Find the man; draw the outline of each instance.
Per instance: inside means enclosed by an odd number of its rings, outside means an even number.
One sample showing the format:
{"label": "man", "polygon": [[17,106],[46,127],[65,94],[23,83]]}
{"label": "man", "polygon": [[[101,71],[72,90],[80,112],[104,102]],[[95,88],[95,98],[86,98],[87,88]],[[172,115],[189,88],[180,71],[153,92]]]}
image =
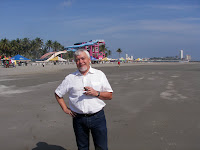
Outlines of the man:
{"label": "man", "polygon": [[[79,150],[89,150],[89,137],[90,131],[93,137],[94,145],[96,150],[108,150],[107,141],[107,132],[106,121],[103,108],[104,108],[105,104],[102,100],[111,100],[113,91],[105,75],[102,71],[92,68],[90,65],[91,62],[89,53],[85,50],[79,50],[75,52],[75,59],[78,70],[75,72],[66,76],[62,83],[59,85],[55,91],[55,95],[57,100],[64,112],[71,116],[73,119],[73,126],[76,138],[77,145]],[[68,92],[69,100],[69,109],[64,101],[63,96]]]}

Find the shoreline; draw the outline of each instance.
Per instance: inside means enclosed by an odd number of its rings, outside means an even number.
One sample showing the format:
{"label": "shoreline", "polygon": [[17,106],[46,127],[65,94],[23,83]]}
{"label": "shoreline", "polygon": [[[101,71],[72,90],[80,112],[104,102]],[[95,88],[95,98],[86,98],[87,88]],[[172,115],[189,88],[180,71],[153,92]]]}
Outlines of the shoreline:
{"label": "shoreline", "polygon": [[[28,66],[18,66],[15,68],[4,68],[2,65],[0,68],[0,76],[8,76],[17,75],[34,74],[39,74],[48,73],[57,72],[61,70],[70,69],[74,69],[76,68],[76,64],[75,63],[73,64],[65,64],[49,65],[45,65],[43,68],[42,64],[36,65],[32,65],[28,64]],[[177,64],[175,65],[190,64],[200,64],[199,62],[150,62],[152,63],[146,62],[135,62],[133,63],[121,63],[121,66],[119,67],[128,66],[145,65],[172,65]],[[104,67],[114,67],[118,66],[117,63],[106,63],[102,64],[92,64],[91,66],[95,68]]]}

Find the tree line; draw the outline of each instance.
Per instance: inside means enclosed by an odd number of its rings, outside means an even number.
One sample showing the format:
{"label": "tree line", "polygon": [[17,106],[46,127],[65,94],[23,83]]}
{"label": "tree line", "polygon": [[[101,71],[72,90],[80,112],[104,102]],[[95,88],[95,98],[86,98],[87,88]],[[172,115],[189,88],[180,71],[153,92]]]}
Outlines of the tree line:
{"label": "tree line", "polygon": [[[8,56],[12,57],[18,54],[22,55],[30,59],[38,59],[43,55],[46,53],[53,51],[55,52],[64,50],[64,46],[60,44],[60,43],[56,41],[48,40],[45,42],[40,38],[38,37],[32,40],[31,40],[28,38],[19,39],[19,38],[12,40],[10,40],[6,38],[0,40],[0,56],[4,57],[5,56],[10,57]],[[109,48],[104,46],[106,45],[102,45],[98,48],[100,52],[104,52],[106,56],[107,57],[111,55],[111,50],[106,49]],[[72,52],[68,52],[68,55],[64,57],[67,58],[73,58],[73,56]],[[120,48],[115,52],[118,52],[120,57],[120,55],[121,51],[122,52]]]}
{"label": "tree line", "polygon": [[21,39],[18,38],[14,40],[9,40],[5,38],[0,40],[0,56],[8,56],[12,57],[18,54],[22,55],[30,59],[38,59],[43,55],[48,52],[53,51],[59,51],[64,50],[64,46],[60,44],[60,43],[56,41],[48,40],[44,43],[43,39],[42,39],[38,37],[30,41],[30,39],[29,38],[25,38]]}

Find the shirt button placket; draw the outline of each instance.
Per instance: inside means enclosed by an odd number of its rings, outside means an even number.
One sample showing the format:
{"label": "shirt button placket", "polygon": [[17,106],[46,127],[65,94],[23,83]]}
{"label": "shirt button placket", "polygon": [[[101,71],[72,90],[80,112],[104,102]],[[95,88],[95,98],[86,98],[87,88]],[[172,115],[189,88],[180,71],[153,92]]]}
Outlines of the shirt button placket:
{"label": "shirt button placket", "polygon": [[[83,90],[86,85],[85,86],[86,83],[85,78],[86,77],[82,75],[82,80]],[[82,104],[82,106],[83,110],[81,111],[85,112],[85,104],[83,103],[85,103],[83,99]]]}

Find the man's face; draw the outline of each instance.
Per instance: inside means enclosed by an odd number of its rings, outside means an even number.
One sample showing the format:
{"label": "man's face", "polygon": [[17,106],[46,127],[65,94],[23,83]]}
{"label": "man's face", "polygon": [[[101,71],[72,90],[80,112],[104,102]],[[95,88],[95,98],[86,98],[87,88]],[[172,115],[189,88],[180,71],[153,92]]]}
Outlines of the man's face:
{"label": "man's face", "polygon": [[81,73],[84,73],[88,71],[90,67],[90,60],[85,52],[81,52],[80,55],[76,56],[76,63],[77,67]]}

